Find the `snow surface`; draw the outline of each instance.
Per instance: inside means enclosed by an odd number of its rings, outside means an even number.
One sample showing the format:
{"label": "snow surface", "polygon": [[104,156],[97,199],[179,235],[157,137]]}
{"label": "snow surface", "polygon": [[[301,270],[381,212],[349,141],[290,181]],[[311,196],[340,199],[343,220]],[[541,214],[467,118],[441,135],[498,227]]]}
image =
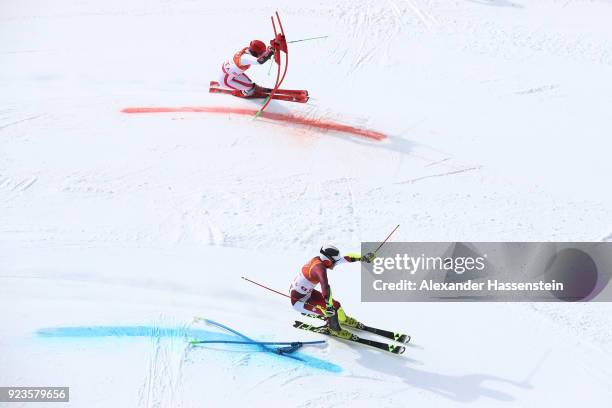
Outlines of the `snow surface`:
{"label": "snow surface", "polygon": [[[607,304],[505,304],[361,303],[358,264],[333,271],[332,286],[348,313],[370,324],[411,333],[414,341],[401,358],[331,340],[326,347],[304,347],[297,362],[246,347],[186,347],[184,336],[226,338],[226,332],[191,321],[195,315],[211,318],[261,340],[314,340],[320,337],[290,327],[297,315],[283,298],[240,280],[245,275],[285,292],[293,275],[324,241],[332,241],[345,250],[358,250],[360,241],[381,240],[394,225],[401,224],[394,241],[612,241],[610,110],[612,99],[612,2],[601,0],[442,0],[298,2],[123,0],[79,1],[6,0],[0,3],[0,365],[0,385],[71,386],[70,407],[181,407],[282,406],[287,407],[608,406],[612,393],[612,308]],[[272,102],[270,112],[300,114],[315,120],[333,120],[386,133],[382,143],[340,133],[246,117],[195,113],[126,115],[120,109],[139,106],[217,106],[255,108],[261,103],[207,93],[208,81],[217,78],[221,62],[252,38],[270,38],[270,16],[275,9],[281,14],[289,40],[328,34],[328,39],[292,44],[286,88],[308,88],[313,99],[306,105]],[[273,84],[266,66],[248,71],[259,84]]]}

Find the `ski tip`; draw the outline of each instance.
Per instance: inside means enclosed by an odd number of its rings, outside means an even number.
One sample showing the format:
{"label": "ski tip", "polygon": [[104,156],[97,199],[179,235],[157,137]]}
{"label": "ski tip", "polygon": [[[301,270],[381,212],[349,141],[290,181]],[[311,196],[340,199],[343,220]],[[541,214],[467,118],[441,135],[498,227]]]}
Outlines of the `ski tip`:
{"label": "ski tip", "polygon": [[406,347],[402,346],[389,345],[389,351],[394,354],[398,354],[399,355],[404,353]]}
{"label": "ski tip", "polygon": [[410,342],[411,338],[411,336],[410,335],[402,334],[400,335],[395,335],[395,339],[394,340],[398,342],[403,343],[405,344]]}

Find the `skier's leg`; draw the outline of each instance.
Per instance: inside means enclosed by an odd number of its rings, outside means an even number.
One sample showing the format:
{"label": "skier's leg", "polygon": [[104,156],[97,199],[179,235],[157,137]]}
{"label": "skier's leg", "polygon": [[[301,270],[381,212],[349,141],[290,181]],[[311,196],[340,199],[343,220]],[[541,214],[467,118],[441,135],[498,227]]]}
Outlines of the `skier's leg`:
{"label": "skier's leg", "polygon": [[223,74],[222,79],[220,82],[222,85],[228,88],[236,90],[241,90],[232,85],[231,77],[232,79],[233,77],[229,74]]}
{"label": "skier's leg", "polygon": [[226,78],[229,76],[223,71],[221,71],[218,81],[219,85],[225,87],[229,88],[229,85],[226,84]]}
{"label": "skier's leg", "polygon": [[324,297],[321,292],[314,290],[310,298],[309,303],[313,305],[313,308],[317,314],[325,316],[329,329],[334,332],[338,332],[341,331],[340,322],[343,320],[340,320],[340,315],[345,316],[339,301],[332,300],[334,309],[335,309],[336,313],[331,316],[327,315],[327,310],[326,312],[327,305]]}
{"label": "skier's leg", "polygon": [[[322,312],[326,309],[325,301],[321,293],[315,289],[308,294],[300,293],[292,287],[290,290],[291,302],[294,309],[302,313],[311,314],[317,314],[322,316],[326,315]],[[340,307],[340,303],[334,300],[334,307]]]}
{"label": "skier's leg", "polygon": [[341,324],[346,322],[347,320],[347,316],[344,311],[342,307],[340,307],[337,309],[337,313],[338,319]]}
{"label": "skier's leg", "polygon": [[[296,290],[291,285],[290,290],[290,295],[293,308],[302,313],[314,313],[323,316],[326,314],[322,311],[326,309],[326,305],[325,300],[321,292],[313,290],[308,294],[301,293]],[[339,301],[333,300],[334,309],[337,311],[338,318],[341,323],[346,321],[347,317]]]}
{"label": "skier's leg", "polygon": [[305,304],[306,300],[302,299],[297,301],[292,300],[292,305],[294,309],[295,310],[301,313],[308,314],[310,314],[314,312],[305,308],[308,306]]}
{"label": "skier's leg", "polygon": [[258,86],[244,73],[242,73],[242,74],[234,79],[235,82],[248,87],[246,90],[242,90],[242,93],[246,96],[251,96],[258,88]]}
{"label": "skier's leg", "polygon": [[294,309],[295,310],[301,313],[309,314],[314,312],[309,305],[305,304],[308,302],[309,304],[310,294],[301,293],[290,287],[291,302]]}
{"label": "skier's leg", "polygon": [[302,308],[308,311],[301,313],[315,313],[326,318],[329,329],[335,332],[341,330],[340,323],[346,321],[346,317],[339,301],[333,300],[333,306],[337,313],[329,317],[326,312],[326,303],[322,293],[314,289],[310,294],[307,301],[299,302],[303,304]]}
{"label": "skier's leg", "polygon": [[340,325],[348,321],[350,326],[351,318],[346,315],[339,301],[333,300],[334,309],[336,310],[336,314],[332,316],[326,316],[326,303],[322,294],[318,291],[314,290],[307,295],[302,294],[298,292],[292,287],[290,291],[293,308],[300,313],[309,314],[316,314],[325,317],[329,330],[335,333],[343,331]]}
{"label": "skier's leg", "polygon": [[256,89],[256,85],[251,81],[249,77],[244,74],[238,76],[234,76],[226,74],[224,78],[224,85],[232,89],[239,90],[246,96],[251,96]]}
{"label": "skier's leg", "polygon": [[248,75],[245,75],[247,74],[243,72],[240,76],[241,78],[241,80],[245,80],[246,82],[253,83],[253,82]]}
{"label": "skier's leg", "polygon": [[[324,310],[327,308],[326,303],[322,293],[317,290],[313,290],[310,294],[309,299],[307,302],[308,304],[304,306],[311,312],[309,313],[315,313],[323,316],[325,315]],[[334,309],[338,310],[342,308],[340,302],[333,300]]]}

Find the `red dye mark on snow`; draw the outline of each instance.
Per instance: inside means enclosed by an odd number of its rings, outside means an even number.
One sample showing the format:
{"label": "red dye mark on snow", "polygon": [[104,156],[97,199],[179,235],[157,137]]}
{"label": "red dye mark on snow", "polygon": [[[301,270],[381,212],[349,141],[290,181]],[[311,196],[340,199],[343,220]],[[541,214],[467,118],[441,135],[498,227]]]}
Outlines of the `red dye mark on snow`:
{"label": "red dye mark on snow", "polygon": [[[259,117],[281,122],[284,122],[306,126],[324,130],[328,130],[347,133],[380,141],[386,138],[384,134],[379,132],[334,122],[315,119],[311,119],[299,116],[264,111]],[[236,114],[237,115],[254,116],[258,110],[253,109],[221,107],[129,107],[121,110],[121,112],[130,114],[145,113],[188,113],[192,112],[205,113]]]}

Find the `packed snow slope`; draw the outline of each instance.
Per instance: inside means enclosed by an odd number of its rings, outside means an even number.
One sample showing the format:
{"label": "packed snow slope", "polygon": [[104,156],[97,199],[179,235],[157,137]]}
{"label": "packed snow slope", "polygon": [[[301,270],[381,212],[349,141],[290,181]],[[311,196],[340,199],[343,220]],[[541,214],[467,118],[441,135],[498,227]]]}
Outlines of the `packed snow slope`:
{"label": "packed snow slope", "polygon": [[[612,194],[609,188],[612,87],[612,2],[591,0],[466,0],[227,2],[143,0],[71,1],[7,0],[0,7],[0,385],[70,385],[72,407],[210,407],[239,405],[301,407],[577,406],[604,407],[612,396],[612,308],[606,304],[439,304],[361,303],[358,264],[336,269],[331,275],[334,294],[350,314],[371,325],[410,332],[415,343],[400,357],[332,340],[324,347],[303,348],[299,360],[285,359],[252,348],[186,347],[185,337],[227,338],[228,333],[191,321],[195,315],[209,317],[261,340],[314,340],[320,337],[291,328],[295,315],[286,299],[240,280],[244,275],[285,292],[293,275],[324,241],[332,241],[344,250],[359,250],[359,242],[381,240],[394,225],[401,224],[394,241],[595,241],[612,239]],[[290,65],[284,87],[308,89],[313,99],[306,105],[272,101],[268,111],[375,130],[387,136],[383,141],[266,119],[204,113],[124,114],[124,107],[220,107],[256,109],[262,102],[208,94],[208,81],[218,79],[221,62],[254,38],[271,39],[270,16],[278,9],[289,40],[326,35],[326,39],[290,44]],[[251,68],[249,75],[262,86],[274,84],[267,66]]]}

